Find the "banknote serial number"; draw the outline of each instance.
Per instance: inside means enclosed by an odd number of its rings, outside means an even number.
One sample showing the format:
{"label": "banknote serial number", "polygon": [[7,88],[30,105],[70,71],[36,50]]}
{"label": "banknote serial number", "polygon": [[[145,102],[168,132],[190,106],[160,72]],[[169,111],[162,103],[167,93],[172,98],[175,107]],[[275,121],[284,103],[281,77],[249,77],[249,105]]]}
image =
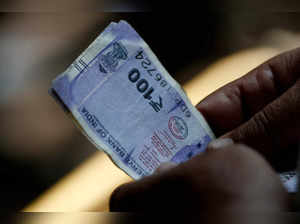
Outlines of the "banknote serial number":
{"label": "banknote serial number", "polygon": [[162,87],[166,87],[167,85],[167,81],[163,79],[162,75],[160,73],[153,65],[153,64],[149,58],[145,55],[143,50],[139,50],[134,58],[138,60],[141,66],[147,74],[151,77],[156,81],[160,83],[158,84]]}

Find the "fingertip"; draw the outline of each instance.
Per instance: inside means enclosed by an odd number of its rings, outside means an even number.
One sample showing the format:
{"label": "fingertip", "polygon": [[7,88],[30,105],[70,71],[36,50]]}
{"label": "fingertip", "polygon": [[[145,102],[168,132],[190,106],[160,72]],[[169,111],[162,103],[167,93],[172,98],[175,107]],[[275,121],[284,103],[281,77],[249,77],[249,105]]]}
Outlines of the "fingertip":
{"label": "fingertip", "polygon": [[119,186],[112,192],[112,193],[109,200],[109,211],[113,212],[117,212],[122,210],[122,195],[124,195],[123,192],[125,192],[128,184],[124,184]]}
{"label": "fingertip", "polygon": [[234,145],[234,141],[230,138],[218,138],[220,139],[216,139],[212,141],[208,144],[207,151],[214,151],[222,149],[224,149],[229,146],[232,145]]}
{"label": "fingertip", "polygon": [[117,197],[119,190],[120,192],[120,187],[117,187],[112,193],[109,200],[109,211],[114,212],[118,210],[117,207]]}

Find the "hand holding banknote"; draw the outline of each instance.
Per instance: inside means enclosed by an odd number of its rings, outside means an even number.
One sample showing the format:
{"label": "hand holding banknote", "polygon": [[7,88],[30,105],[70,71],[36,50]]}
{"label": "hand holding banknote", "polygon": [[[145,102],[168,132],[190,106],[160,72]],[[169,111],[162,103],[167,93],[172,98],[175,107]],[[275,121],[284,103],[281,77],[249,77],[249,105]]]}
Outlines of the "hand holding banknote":
{"label": "hand holding banknote", "polygon": [[[289,209],[289,202],[287,198],[287,194],[283,188],[274,170],[287,170],[295,167],[297,150],[296,146],[300,138],[300,49],[295,49],[274,58],[261,65],[243,77],[219,89],[198,104],[197,109],[202,113],[217,137],[222,138],[211,143],[207,151],[171,169],[122,186],[116,189],[111,198],[110,207],[112,211],[147,211],[155,209],[157,211],[202,211],[259,210],[265,210],[276,211]],[[230,139],[237,143],[244,143],[254,148],[233,143]]]}
{"label": "hand holding banknote", "polygon": [[[266,208],[272,210],[285,208],[285,193],[272,168],[279,172],[295,168],[296,147],[299,137],[299,86],[300,54],[298,49],[275,58],[262,65],[244,77],[222,88],[209,96],[198,105],[198,110],[192,105],[182,89],[162,65],[150,48],[132,26],[125,21],[112,22],[74,62],[52,82],[50,93],[64,109],[80,129],[97,148],[106,152],[113,162],[131,177],[139,181],[119,188],[113,195],[111,202],[112,210],[126,210],[131,211],[158,208],[166,209],[197,210],[200,203],[203,208],[229,209],[238,207],[242,209],[251,208],[261,209]],[[257,153],[245,146],[232,144],[232,140],[225,140],[229,145],[216,148],[223,148],[227,150],[206,150],[207,146],[216,136],[231,139],[238,143],[243,143],[255,148]],[[289,178],[291,174],[280,174],[282,182],[289,192],[295,192],[296,178]],[[168,172],[151,176],[161,164],[170,161],[177,164],[182,164]],[[214,141],[210,148],[223,144]]]}

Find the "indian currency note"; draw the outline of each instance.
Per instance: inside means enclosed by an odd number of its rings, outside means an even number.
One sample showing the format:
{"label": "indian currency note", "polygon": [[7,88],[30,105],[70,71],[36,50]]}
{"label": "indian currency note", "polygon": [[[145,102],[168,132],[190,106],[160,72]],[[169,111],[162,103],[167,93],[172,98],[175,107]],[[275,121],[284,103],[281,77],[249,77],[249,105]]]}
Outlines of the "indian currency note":
{"label": "indian currency note", "polygon": [[184,162],[196,154],[205,150],[208,143],[215,137],[204,118],[192,105],[184,92],[175,80],[168,73],[148,46],[134,29],[125,20],[118,23],[111,23],[104,31],[71,65],[67,70],[54,80],[52,84],[51,93],[72,117],[80,128],[96,147],[103,150],[108,154],[115,164],[135,179],[152,174],[162,162],[172,161],[178,163]]}
{"label": "indian currency note", "polygon": [[297,172],[295,171],[288,171],[286,172],[280,173],[280,175],[279,175],[282,182],[287,191],[291,193],[296,192],[298,191],[298,187],[297,189],[298,183],[298,179]]}
{"label": "indian currency note", "polygon": [[[105,151],[115,164],[133,178],[137,179],[152,174],[161,163],[171,161],[177,163],[181,163],[204,151],[211,140],[215,137],[209,126],[200,112],[195,109],[180,86],[169,74],[149,47],[134,29],[125,20],[118,23],[111,23],[87,49],[59,76],[53,81],[50,93],[63,107],[80,129],[98,149]],[[281,176],[283,184],[291,191],[296,187],[290,180],[293,173],[286,173]]]}

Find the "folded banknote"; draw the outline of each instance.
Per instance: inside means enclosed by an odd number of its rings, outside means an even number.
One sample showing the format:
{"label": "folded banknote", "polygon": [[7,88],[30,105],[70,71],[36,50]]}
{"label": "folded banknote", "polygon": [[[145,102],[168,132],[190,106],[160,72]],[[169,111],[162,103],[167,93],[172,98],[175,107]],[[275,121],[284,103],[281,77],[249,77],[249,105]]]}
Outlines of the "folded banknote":
{"label": "folded banknote", "polygon": [[50,93],[71,117],[81,130],[98,149],[103,150],[108,154],[112,161],[130,176],[135,179],[152,174],[161,163],[171,161],[177,163],[186,161],[195,155],[205,150],[209,142],[215,137],[201,113],[195,109],[180,86],[169,74],[149,47],[134,29],[125,20],[118,23],[111,23],[81,55],[59,76],[53,81]]}
{"label": "folded banknote", "polygon": [[179,163],[187,160],[205,149],[214,136],[203,116],[194,108],[181,88],[168,73],[148,46],[132,27],[125,20],[118,23],[111,23],[101,34],[71,65],[68,69],[53,81],[51,93],[72,117],[80,128],[97,148],[103,150],[108,154],[115,164],[135,179],[150,175],[163,162],[171,161]]}

